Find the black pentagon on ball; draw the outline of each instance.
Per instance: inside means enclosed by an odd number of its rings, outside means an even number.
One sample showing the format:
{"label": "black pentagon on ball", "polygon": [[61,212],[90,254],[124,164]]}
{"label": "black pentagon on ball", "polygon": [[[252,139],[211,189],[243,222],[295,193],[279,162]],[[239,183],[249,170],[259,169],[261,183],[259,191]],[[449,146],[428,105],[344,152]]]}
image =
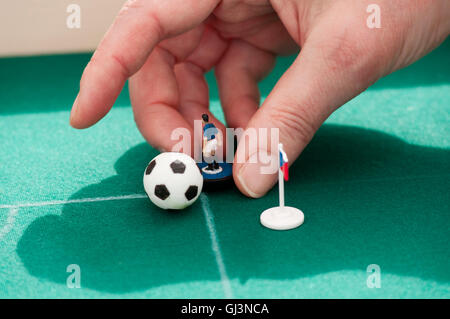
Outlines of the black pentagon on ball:
{"label": "black pentagon on ball", "polygon": [[148,165],[145,172],[146,175],[149,175],[152,171],[156,164],[156,160],[152,160]]}
{"label": "black pentagon on ball", "polygon": [[165,200],[168,196],[169,198],[170,193],[167,188],[164,184],[159,184],[155,186],[154,192],[155,196],[161,199],[161,200]]}
{"label": "black pentagon on ball", "polygon": [[198,193],[198,186],[192,185],[191,184],[185,193],[185,196],[187,199],[189,201],[196,197]]}
{"label": "black pentagon on ball", "polygon": [[179,160],[176,160],[170,164],[171,170],[172,168],[173,173],[178,174],[183,174],[185,172],[186,166],[184,163]]}

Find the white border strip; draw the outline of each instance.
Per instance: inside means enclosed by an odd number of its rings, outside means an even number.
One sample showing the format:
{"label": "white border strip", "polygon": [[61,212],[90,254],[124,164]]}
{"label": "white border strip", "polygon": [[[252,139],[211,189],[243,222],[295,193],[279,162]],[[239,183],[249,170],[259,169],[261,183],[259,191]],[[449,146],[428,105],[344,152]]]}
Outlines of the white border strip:
{"label": "white border strip", "polygon": [[229,299],[233,298],[230,280],[227,274],[225,265],[223,259],[218,241],[217,234],[214,222],[214,216],[210,208],[209,201],[206,195],[202,193],[200,197],[204,214],[211,240],[212,249],[215,255],[216,262],[218,267],[225,296],[225,298]]}
{"label": "white border strip", "polygon": [[104,201],[119,200],[134,199],[138,199],[147,198],[147,195],[143,194],[131,194],[133,195],[115,196],[107,197],[87,198],[79,199],[61,200],[49,201],[45,202],[27,203],[18,204],[10,205],[0,205],[0,208],[7,208],[11,209],[11,208],[34,207],[38,207],[56,205],[60,205],[78,203],[97,202]]}

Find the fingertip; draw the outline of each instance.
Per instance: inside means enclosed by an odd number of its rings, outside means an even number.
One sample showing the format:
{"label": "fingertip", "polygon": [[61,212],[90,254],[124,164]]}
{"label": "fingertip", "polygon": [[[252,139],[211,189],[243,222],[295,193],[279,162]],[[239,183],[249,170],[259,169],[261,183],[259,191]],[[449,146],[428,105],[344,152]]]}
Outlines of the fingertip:
{"label": "fingertip", "polygon": [[77,96],[72,107],[70,115],[69,123],[73,128],[78,129],[84,129],[90,127],[98,122],[102,118],[104,117],[104,114],[91,114],[90,112],[86,112],[81,105]]}
{"label": "fingertip", "polygon": [[265,172],[263,166],[268,167],[257,159],[258,155],[256,153],[248,159],[245,163],[238,163],[234,165],[233,170],[233,177],[236,185],[241,192],[245,195],[252,198],[260,198],[267,194],[268,191],[275,185],[276,181],[276,174],[269,172]]}
{"label": "fingertip", "polygon": [[233,171],[233,178],[237,187],[242,194],[250,198],[254,198],[255,199],[260,198],[265,195],[263,194],[258,194],[251,191],[248,187],[243,179],[242,175],[238,173],[234,173]]}
{"label": "fingertip", "polygon": [[80,112],[80,108],[78,100],[78,96],[74,103],[71,110],[69,122],[70,126],[76,129],[84,129],[89,127],[95,123],[90,124],[86,122],[86,120],[81,116]]}
{"label": "fingertip", "polygon": [[70,117],[69,122],[70,126],[71,126],[76,129],[80,129],[83,128],[79,120],[78,115],[78,94],[74,102],[70,113]]}

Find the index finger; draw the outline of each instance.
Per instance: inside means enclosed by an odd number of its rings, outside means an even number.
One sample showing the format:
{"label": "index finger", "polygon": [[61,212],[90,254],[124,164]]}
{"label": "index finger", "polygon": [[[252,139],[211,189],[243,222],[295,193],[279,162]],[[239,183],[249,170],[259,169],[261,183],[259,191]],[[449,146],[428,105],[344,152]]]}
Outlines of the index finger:
{"label": "index finger", "polygon": [[106,115],[116,100],[127,79],[139,70],[153,49],[161,40],[184,32],[196,26],[205,20],[218,4],[219,0],[129,0],[123,7],[110,28],[104,37],[84,71],[80,83],[80,90],[72,108],[70,123],[74,128],[85,128],[94,124]]}

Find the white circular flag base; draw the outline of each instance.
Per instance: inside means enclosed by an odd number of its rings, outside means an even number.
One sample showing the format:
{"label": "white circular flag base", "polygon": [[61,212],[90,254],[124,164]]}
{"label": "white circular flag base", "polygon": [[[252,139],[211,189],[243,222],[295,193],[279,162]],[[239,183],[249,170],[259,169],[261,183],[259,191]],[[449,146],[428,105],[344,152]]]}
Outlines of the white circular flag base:
{"label": "white circular flag base", "polygon": [[276,230],[287,230],[295,228],[303,224],[304,220],[304,215],[302,211],[296,208],[284,206],[284,207],[277,206],[266,210],[260,215],[260,221],[262,225],[268,228]]}

